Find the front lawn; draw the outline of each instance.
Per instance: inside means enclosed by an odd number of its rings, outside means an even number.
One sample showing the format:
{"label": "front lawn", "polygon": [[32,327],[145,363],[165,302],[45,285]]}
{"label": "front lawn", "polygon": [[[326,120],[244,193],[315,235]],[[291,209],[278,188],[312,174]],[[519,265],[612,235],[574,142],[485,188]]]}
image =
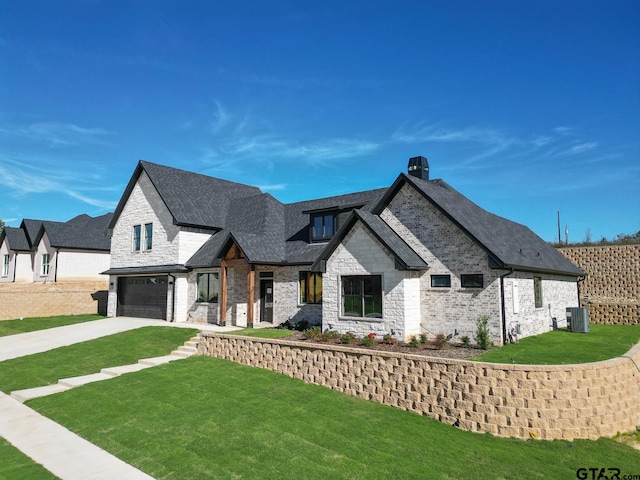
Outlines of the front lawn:
{"label": "front lawn", "polygon": [[4,439],[0,437],[0,479],[5,480],[22,480],[26,479],[33,480],[45,479],[49,480],[58,478],[42,466],[36,463],[31,459]]}
{"label": "front lawn", "polygon": [[337,478],[366,479],[457,478],[496,479],[575,478],[578,468],[617,467],[625,474],[638,474],[640,452],[609,439],[594,441],[523,441],[470,433],[425,417],[354,397],[268,371],[218,359],[198,356],[77,388],[63,393],[26,402],[33,408],[156,478],[193,478],[320,479]]}
{"label": "front lawn", "polygon": [[623,355],[633,347],[640,339],[640,325],[611,325],[591,324],[589,333],[574,333],[565,329],[561,329],[522,339],[518,343],[508,344],[471,359],[474,360],[497,363],[536,364],[571,364],[601,361]]}
{"label": "front lawn", "polygon": [[46,329],[68,325],[102,319],[107,317],[95,314],[86,314],[82,315],[73,315],[46,317],[34,317],[22,319],[6,320],[0,321],[0,336],[4,336]]}
{"label": "front lawn", "polygon": [[0,362],[0,390],[8,394],[12,391],[58,383],[59,379],[99,372],[103,368],[137,363],[139,359],[166,355],[197,334],[198,330],[190,329],[150,326],[124,332],[35,354]]}

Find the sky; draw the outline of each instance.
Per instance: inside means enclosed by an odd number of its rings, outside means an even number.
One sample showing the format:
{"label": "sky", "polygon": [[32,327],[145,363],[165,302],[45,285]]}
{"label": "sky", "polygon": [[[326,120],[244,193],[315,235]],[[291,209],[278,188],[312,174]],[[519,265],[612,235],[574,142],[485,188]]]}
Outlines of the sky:
{"label": "sky", "polygon": [[597,240],[640,231],[640,5],[637,0],[578,0],[306,1],[63,0],[0,0],[0,220],[15,227],[25,218],[65,221],[84,213],[95,216],[113,211],[140,159],[260,187],[284,203],[389,186],[407,167],[408,158],[422,154],[429,159],[431,178],[440,178],[488,211],[523,224],[548,241],[558,240],[558,211],[563,241],[567,227],[569,241]]}

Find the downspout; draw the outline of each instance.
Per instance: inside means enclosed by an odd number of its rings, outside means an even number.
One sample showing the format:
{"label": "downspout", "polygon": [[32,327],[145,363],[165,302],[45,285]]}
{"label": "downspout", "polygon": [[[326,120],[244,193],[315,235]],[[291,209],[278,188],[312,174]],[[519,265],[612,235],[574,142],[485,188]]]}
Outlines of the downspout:
{"label": "downspout", "polygon": [[175,319],[175,285],[176,277],[174,276],[170,273],[168,273],[168,275],[172,280],[171,285],[172,283],[172,300],[171,313],[171,317],[170,322],[174,323]]}
{"label": "downspout", "polygon": [[57,277],[58,269],[57,271],[58,265],[58,260],[60,249],[56,249],[55,263],[54,266],[55,270],[54,271],[54,283],[57,283]]}
{"label": "downspout", "polygon": [[580,283],[586,279],[586,275],[582,275],[584,276],[578,276],[577,285],[578,306],[579,307],[581,307],[581,292]]}
{"label": "downspout", "polygon": [[16,253],[14,255],[14,265],[13,274],[13,278],[12,282],[15,283],[16,278],[17,262],[18,253],[16,250]]}
{"label": "downspout", "polygon": [[500,275],[501,304],[502,325],[503,345],[505,344],[507,337],[506,314],[505,296],[504,285],[504,278],[514,273],[514,269],[511,267],[510,271],[504,274]]}

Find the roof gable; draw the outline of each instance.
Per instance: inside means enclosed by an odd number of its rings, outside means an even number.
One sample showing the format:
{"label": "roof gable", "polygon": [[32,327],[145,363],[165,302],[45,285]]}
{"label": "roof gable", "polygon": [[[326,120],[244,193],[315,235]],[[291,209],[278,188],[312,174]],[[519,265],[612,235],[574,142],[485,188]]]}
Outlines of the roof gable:
{"label": "roof gable", "polygon": [[22,228],[5,226],[2,231],[0,235],[0,245],[6,238],[8,245],[9,249],[13,251],[31,251],[31,245],[30,245],[25,232]]}

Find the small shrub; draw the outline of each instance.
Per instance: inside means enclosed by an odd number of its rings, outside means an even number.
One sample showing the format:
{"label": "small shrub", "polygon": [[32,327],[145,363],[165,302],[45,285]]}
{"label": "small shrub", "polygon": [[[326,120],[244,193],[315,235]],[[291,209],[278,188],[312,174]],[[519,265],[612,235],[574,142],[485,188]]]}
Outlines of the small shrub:
{"label": "small shrub", "polygon": [[340,338],[340,343],[345,344],[349,344],[354,342],[356,338],[355,334],[351,332],[347,332],[347,333],[341,335]]}
{"label": "small shrub", "polygon": [[386,334],[383,336],[382,343],[389,345],[394,345],[397,343],[397,339],[390,334]]}
{"label": "small shrub", "polygon": [[295,330],[298,331],[303,332],[309,328],[309,323],[307,320],[303,320],[296,322],[291,320],[287,320],[278,326],[279,329]]}
{"label": "small shrub", "polygon": [[376,343],[375,338],[375,334],[369,334],[361,339],[359,343],[361,344],[359,345],[370,347],[375,345]]}
{"label": "small shrub", "polygon": [[426,344],[428,340],[427,335],[425,333],[421,333],[419,339],[420,337],[420,343],[422,344]]}
{"label": "small shrub", "polygon": [[470,348],[470,339],[469,337],[465,335],[466,336],[461,337],[461,341],[463,349],[464,348]]}
{"label": "small shrub", "polygon": [[324,339],[328,341],[334,340],[340,338],[340,333],[334,330],[326,330],[323,334]]}
{"label": "small shrub", "polygon": [[444,333],[438,333],[432,343],[438,349],[442,349],[446,346],[447,342],[447,341],[446,337]]}
{"label": "small shrub", "polygon": [[319,326],[315,326],[315,327],[305,329],[303,332],[304,337],[310,340],[318,340],[322,338],[322,332],[320,327]]}
{"label": "small shrub", "polygon": [[489,316],[485,315],[478,318],[477,323],[477,330],[476,334],[474,338],[479,347],[486,350],[492,346],[493,344],[490,338],[489,332],[488,325]]}
{"label": "small shrub", "polygon": [[418,337],[416,337],[415,335],[411,337],[409,342],[409,346],[413,348],[417,348],[420,344]]}

